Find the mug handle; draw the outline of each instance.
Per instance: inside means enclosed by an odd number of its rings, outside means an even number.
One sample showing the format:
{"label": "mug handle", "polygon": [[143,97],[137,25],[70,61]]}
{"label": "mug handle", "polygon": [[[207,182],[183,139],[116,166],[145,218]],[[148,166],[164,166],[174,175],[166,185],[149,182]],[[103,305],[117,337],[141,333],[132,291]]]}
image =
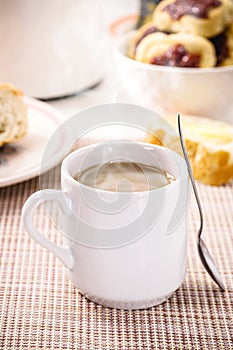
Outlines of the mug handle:
{"label": "mug handle", "polygon": [[50,241],[34,227],[33,222],[33,216],[35,211],[39,205],[46,201],[53,200],[57,202],[62,213],[66,215],[70,215],[70,210],[64,197],[64,192],[57,190],[46,189],[44,190],[38,191],[32,194],[26,201],[24,205],[22,210],[22,214],[24,225],[27,231],[33,239],[53,253],[54,255],[58,257],[67,269],[71,270],[73,266],[73,258],[71,250],[67,248],[62,247]]}

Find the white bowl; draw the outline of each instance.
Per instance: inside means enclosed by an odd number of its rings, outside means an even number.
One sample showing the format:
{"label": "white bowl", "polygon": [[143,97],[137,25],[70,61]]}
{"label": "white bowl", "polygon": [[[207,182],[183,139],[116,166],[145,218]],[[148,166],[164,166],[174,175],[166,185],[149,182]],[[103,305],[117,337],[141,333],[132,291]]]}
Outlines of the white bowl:
{"label": "white bowl", "polygon": [[159,66],[142,63],[126,57],[127,46],[132,33],[129,34],[119,40],[114,50],[114,54],[122,84],[124,88],[137,104],[152,108],[161,113],[175,113],[179,112],[184,114],[199,115],[231,122],[233,123],[233,66],[225,67],[207,68],[179,68],[163,66]]}

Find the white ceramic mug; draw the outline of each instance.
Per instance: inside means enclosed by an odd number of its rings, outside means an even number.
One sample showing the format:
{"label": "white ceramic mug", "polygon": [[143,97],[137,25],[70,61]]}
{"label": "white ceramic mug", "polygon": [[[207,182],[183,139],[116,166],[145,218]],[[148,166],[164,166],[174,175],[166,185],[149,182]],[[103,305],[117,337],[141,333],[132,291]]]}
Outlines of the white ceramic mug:
{"label": "white ceramic mug", "polygon": [[[176,153],[163,147],[141,143],[119,140],[80,148],[67,156],[62,163],[61,174],[62,179],[61,183],[62,191],[46,189],[35,193],[30,196],[23,207],[23,218],[25,227],[29,234],[39,243],[55,254],[63,263],[67,269],[69,277],[82,294],[91,300],[109,307],[129,309],[146,308],[160,303],[168,299],[184,280],[186,265],[186,250],[187,236],[186,227],[187,207],[189,196],[189,182],[187,169],[184,159]],[[175,176],[176,180],[169,184],[158,189],[139,192],[114,192],[97,189],[81,184],[73,178],[76,173],[93,165],[102,164],[110,160],[116,160],[131,161],[155,166],[164,169]],[[37,205],[49,200],[53,200],[57,202],[61,210],[65,246],[61,247],[46,239],[33,225],[32,218]]]}

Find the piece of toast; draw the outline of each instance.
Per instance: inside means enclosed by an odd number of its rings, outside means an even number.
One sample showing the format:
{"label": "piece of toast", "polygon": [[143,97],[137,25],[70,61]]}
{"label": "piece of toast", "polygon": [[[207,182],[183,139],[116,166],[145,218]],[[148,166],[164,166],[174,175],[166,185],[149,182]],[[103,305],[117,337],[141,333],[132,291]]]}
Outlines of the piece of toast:
{"label": "piece of toast", "polygon": [[[206,184],[213,185],[221,185],[230,181],[233,177],[233,125],[215,120],[196,116],[192,116],[182,115],[182,129],[189,158],[191,162],[194,177],[198,180]],[[174,150],[182,155],[178,134],[171,134],[169,130],[167,130],[165,122],[164,127],[159,126],[157,130],[153,128],[147,135],[145,141],[146,142],[163,145]],[[177,131],[177,116],[166,116],[164,120],[168,121]]]}
{"label": "piece of toast", "polygon": [[11,143],[16,141],[20,139],[26,135],[28,126],[27,115],[27,111],[26,106],[23,100],[23,93],[12,85],[8,83],[2,83],[0,86],[0,147],[5,144]]}

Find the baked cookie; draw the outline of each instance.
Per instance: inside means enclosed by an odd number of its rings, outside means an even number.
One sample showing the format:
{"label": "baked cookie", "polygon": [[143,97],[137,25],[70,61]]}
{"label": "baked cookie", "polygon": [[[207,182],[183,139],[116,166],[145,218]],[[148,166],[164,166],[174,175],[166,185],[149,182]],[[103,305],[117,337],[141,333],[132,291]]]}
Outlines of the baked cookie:
{"label": "baked cookie", "polygon": [[130,43],[129,44],[128,51],[128,55],[130,58],[134,58],[136,50],[140,42],[147,36],[153,33],[158,32],[158,29],[154,26],[152,22],[150,22],[145,24],[136,31]]}
{"label": "baked cookie", "polygon": [[222,32],[233,20],[233,4],[232,0],[164,0],[155,8],[153,16],[153,25],[161,31],[178,32],[189,33],[206,37],[212,37]]}
{"label": "baked cookie", "polygon": [[[183,133],[188,154],[191,163],[194,176],[196,179],[206,184],[213,185],[220,185],[229,182],[233,177],[233,125],[215,120],[207,118],[183,115],[182,120],[182,125]],[[153,130],[147,134],[145,142],[163,145],[183,155],[180,145],[179,136],[171,133],[164,122],[164,128],[161,124],[157,130]],[[166,116],[164,120],[168,121],[177,131],[177,116]]]}
{"label": "baked cookie", "polygon": [[27,113],[26,106],[23,100],[23,93],[12,85],[7,83],[2,83],[0,86],[0,146],[5,144],[14,142],[20,139],[26,135],[27,131],[28,124],[27,119]]}
{"label": "baked cookie", "polygon": [[194,68],[213,67],[216,63],[216,56],[213,44],[208,40],[199,36],[188,34],[184,34],[180,33],[176,34],[172,34],[154,33],[144,38],[137,47],[135,58],[138,61],[158,65],[181,67],[196,67]]}

